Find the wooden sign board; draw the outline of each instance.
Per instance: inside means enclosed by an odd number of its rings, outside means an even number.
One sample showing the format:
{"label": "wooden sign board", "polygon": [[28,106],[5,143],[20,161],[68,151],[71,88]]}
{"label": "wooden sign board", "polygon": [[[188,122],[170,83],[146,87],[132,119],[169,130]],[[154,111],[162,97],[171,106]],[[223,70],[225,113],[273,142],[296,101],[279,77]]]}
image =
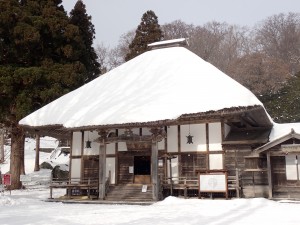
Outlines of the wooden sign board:
{"label": "wooden sign board", "polygon": [[287,153],[291,153],[295,152],[296,153],[300,153],[300,144],[284,144],[286,145],[281,145],[281,148],[283,152]]}

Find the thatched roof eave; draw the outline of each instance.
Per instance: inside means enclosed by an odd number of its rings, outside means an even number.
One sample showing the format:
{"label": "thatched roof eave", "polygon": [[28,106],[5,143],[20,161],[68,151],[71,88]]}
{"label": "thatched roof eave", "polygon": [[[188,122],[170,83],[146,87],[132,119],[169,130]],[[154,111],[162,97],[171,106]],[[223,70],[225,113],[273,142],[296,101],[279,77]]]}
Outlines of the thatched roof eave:
{"label": "thatched roof eave", "polygon": [[159,127],[177,125],[183,124],[198,123],[210,121],[220,121],[224,119],[239,115],[242,115],[246,113],[250,115],[259,115],[261,121],[260,122],[261,126],[270,127],[273,125],[266,113],[264,109],[261,105],[254,105],[256,106],[238,107],[226,108],[221,110],[213,111],[202,112],[196,113],[184,114],[175,119],[168,119],[155,121],[139,122],[130,123],[114,124],[105,124],[88,126],[72,127],[65,127],[61,124],[41,126],[36,126],[20,125],[26,130],[30,132],[39,132],[44,135],[55,137],[70,137],[70,133],[75,131],[92,130],[101,130],[124,129],[146,127]]}

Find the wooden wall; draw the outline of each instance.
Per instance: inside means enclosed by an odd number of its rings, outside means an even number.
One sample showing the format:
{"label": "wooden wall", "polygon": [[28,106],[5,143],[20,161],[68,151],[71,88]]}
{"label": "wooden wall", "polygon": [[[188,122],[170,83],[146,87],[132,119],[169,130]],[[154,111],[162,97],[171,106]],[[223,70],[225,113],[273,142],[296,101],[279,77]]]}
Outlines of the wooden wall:
{"label": "wooden wall", "polygon": [[264,168],[258,168],[257,166],[250,168],[247,167],[246,158],[250,155],[252,151],[251,146],[226,146],[225,157],[225,169],[228,170],[228,176],[236,176],[236,167],[239,171],[240,175],[240,184],[242,188],[242,197],[268,197],[268,180],[266,168],[266,164],[263,163]]}

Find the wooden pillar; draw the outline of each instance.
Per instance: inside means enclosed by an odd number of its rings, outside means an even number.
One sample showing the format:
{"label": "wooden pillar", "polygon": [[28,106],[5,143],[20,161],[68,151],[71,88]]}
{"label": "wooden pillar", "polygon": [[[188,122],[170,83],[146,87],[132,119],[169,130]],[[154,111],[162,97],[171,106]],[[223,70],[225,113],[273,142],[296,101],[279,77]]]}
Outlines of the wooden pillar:
{"label": "wooden pillar", "polygon": [[273,191],[272,176],[272,172],[271,163],[270,152],[267,152],[267,164],[268,180],[268,186],[269,198],[271,199],[273,196]]}
{"label": "wooden pillar", "polygon": [[106,145],[104,139],[100,142],[99,155],[99,199],[104,200],[105,198],[105,192],[106,174]]}
{"label": "wooden pillar", "polygon": [[152,187],[153,193],[153,200],[156,201],[158,200],[158,193],[159,189],[158,184],[159,186],[158,177],[158,147],[157,140],[155,139],[153,140],[152,141],[152,151],[151,155],[152,171],[152,183],[153,189]]}
{"label": "wooden pillar", "polygon": [[70,136],[71,143],[70,145],[70,149],[69,164],[69,184],[73,183],[71,182],[72,174],[72,165],[73,167],[72,163],[73,149],[73,131]]}
{"label": "wooden pillar", "polygon": [[152,169],[151,174],[153,190],[152,195],[153,200],[155,201],[159,200],[160,185],[160,181],[158,175],[158,142],[164,139],[166,135],[164,129],[160,128],[153,128],[149,131],[152,133],[152,144],[151,159]]}
{"label": "wooden pillar", "polygon": [[36,142],[36,146],[35,151],[36,149],[35,160],[35,164],[34,171],[38,171],[40,170],[39,161],[40,144],[40,136],[38,132],[37,131],[35,136]]}
{"label": "wooden pillar", "polygon": [[[84,168],[85,170],[84,165],[85,167],[84,162],[84,156],[85,140],[85,131],[81,131],[81,146],[80,155],[81,159],[80,157],[81,162],[80,165],[81,165],[80,172],[80,177],[79,182],[81,183],[85,182],[84,179]],[[89,132],[91,131],[86,131]]]}

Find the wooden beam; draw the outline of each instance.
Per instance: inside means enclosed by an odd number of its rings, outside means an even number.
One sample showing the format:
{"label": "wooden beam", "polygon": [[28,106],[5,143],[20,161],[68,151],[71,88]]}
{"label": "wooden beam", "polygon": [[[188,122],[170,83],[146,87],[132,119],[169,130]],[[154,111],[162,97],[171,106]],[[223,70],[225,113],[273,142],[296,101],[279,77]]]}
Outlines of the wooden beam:
{"label": "wooden beam", "polygon": [[271,161],[270,152],[267,152],[267,165],[268,181],[268,186],[269,198],[271,199],[273,196],[273,189],[272,178],[272,174]]}

